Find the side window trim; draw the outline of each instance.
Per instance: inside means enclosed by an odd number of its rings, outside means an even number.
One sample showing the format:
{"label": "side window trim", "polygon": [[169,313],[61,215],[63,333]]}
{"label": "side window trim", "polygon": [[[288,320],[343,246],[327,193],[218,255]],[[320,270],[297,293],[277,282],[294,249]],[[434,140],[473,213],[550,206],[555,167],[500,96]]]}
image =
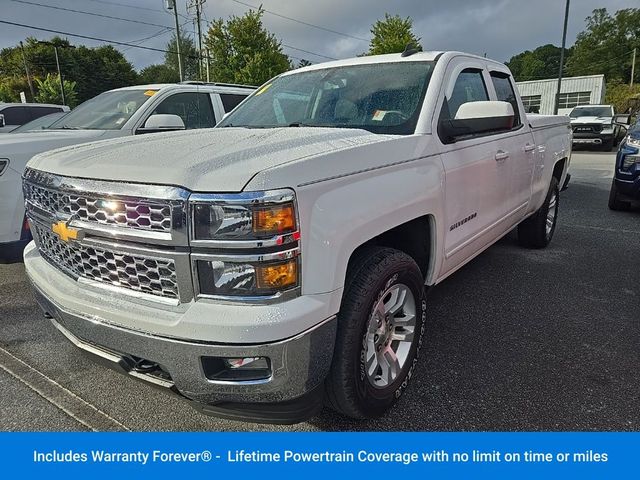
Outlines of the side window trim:
{"label": "side window trim", "polygon": [[219,93],[217,92],[213,92],[209,94],[212,104],[214,112],[214,120],[216,126],[220,122],[226,113]]}

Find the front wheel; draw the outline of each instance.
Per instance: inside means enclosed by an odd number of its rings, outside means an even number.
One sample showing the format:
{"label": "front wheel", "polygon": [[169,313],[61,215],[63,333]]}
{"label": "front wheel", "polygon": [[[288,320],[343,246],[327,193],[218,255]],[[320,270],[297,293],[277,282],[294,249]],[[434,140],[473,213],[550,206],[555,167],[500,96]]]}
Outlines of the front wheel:
{"label": "front wheel", "polygon": [[414,260],[403,252],[389,248],[373,247],[362,250],[350,264],[341,308],[338,318],[337,338],[331,370],[325,384],[327,403],[335,410],[350,417],[362,419],[381,415],[391,407],[403,393],[414,371],[421,346],[425,327],[426,307],[425,293],[422,274]]}
{"label": "front wheel", "polygon": [[551,181],[547,195],[541,207],[531,216],[518,225],[518,239],[521,245],[531,248],[544,248],[549,244],[555,231],[559,206],[559,188],[557,179],[554,176]]}

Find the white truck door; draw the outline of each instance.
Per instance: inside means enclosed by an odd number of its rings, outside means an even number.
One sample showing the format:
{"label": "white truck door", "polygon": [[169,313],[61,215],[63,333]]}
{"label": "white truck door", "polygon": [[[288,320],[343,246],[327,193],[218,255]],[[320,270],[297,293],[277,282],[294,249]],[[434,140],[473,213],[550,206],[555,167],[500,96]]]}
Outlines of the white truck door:
{"label": "white truck door", "polygon": [[[508,155],[508,146],[497,143],[494,135],[467,136],[453,141],[446,139],[439,133],[438,137],[441,144],[442,159],[445,172],[445,200],[444,204],[445,218],[445,229],[443,274],[459,265],[488,243],[495,239],[494,227],[506,213],[505,199],[507,195],[510,164],[504,154]],[[439,108],[436,112],[436,123],[454,118],[459,106],[468,102],[491,100],[487,86],[488,78],[484,63],[479,60],[465,59],[449,65],[445,80],[444,96],[438,102]]]}
{"label": "white truck door", "polygon": [[518,99],[513,82],[509,73],[501,71],[491,70],[490,75],[492,92],[495,100],[509,102],[513,107],[515,116],[512,129],[495,136],[496,140],[509,155],[505,160],[508,168],[508,178],[504,178],[508,183],[505,200],[505,215],[512,217],[506,220],[512,225],[518,223],[524,213],[530,200],[536,148],[533,136],[529,127],[523,120],[523,108]]}

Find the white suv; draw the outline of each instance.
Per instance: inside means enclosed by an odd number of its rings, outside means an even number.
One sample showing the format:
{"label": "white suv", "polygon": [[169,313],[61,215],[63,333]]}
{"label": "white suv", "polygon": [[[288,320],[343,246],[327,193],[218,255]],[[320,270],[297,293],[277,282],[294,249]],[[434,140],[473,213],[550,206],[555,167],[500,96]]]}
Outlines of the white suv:
{"label": "white suv", "polygon": [[85,102],[45,129],[33,132],[0,136],[0,260],[12,260],[20,258],[22,250],[31,237],[25,219],[24,202],[21,187],[21,179],[26,163],[36,154],[62,147],[118,137],[174,130],[213,128],[222,118],[253,91],[253,87],[227,84],[207,84],[199,82],[185,82],[178,84],[139,85],[107,91]]}
{"label": "white suv", "polygon": [[0,103],[0,133],[7,133],[24,124],[43,116],[58,112],[69,112],[69,107],[60,105],[50,104],[28,103]]}

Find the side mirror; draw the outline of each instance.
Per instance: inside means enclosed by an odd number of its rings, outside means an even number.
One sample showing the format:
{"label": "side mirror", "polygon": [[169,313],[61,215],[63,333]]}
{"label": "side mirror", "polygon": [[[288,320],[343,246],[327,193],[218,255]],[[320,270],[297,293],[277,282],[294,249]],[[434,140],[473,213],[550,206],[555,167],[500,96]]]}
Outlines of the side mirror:
{"label": "side mirror", "polygon": [[614,116],[614,118],[613,123],[620,126],[627,127],[630,125],[630,119],[631,115],[627,114],[619,114]]}
{"label": "side mirror", "polygon": [[442,136],[449,142],[454,142],[457,138],[471,135],[510,130],[514,126],[515,114],[512,106],[509,102],[495,101],[479,101],[475,102],[468,102],[461,105],[457,111],[454,119],[441,120],[439,130]]}
{"label": "side mirror", "polygon": [[138,129],[138,133],[151,133],[165,131],[185,130],[184,122],[180,116],[173,114],[152,114],[146,121],[142,128]]}
{"label": "side mirror", "polygon": [[0,114],[0,128],[1,128],[5,127],[6,123],[5,124],[5,119],[3,114]]}

